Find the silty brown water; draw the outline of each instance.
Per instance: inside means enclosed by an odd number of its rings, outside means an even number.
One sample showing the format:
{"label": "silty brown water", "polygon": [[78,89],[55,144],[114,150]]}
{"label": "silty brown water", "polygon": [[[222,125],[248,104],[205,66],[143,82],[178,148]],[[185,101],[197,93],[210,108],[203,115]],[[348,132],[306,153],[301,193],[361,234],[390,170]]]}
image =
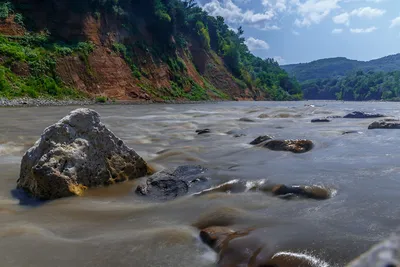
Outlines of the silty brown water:
{"label": "silty brown water", "polygon": [[[398,193],[400,188],[398,150],[400,135],[396,130],[367,130],[368,125],[375,119],[334,119],[329,123],[310,124],[310,119],[344,114],[356,110],[378,112],[399,117],[398,103],[282,102],[229,102],[217,104],[183,105],[104,106],[93,106],[102,116],[102,120],[111,130],[157,169],[193,164],[200,164],[211,170],[213,186],[235,179],[252,181],[263,179],[272,183],[324,185],[337,191],[331,199],[320,201],[305,199],[287,201],[261,193],[215,194],[198,197],[185,197],[162,203],[152,202],[133,193],[137,181],[91,190],[83,197],[65,198],[37,206],[24,206],[12,195],[19,173],[19,166],[22,155],[38,138],[44,128],[60,119],[77,107],[1,108],[0,122],[0,266],[150,266],[215,266],[216,255],[198,239],[198,230],[190,226],[201,217],[210,213],[229,215],[238,227],[257,227],[256,234],[275,250],[307,253],[328,262],[330,266],[341,266],[387,235],[399,225]],[[304,154],[272,151],[248,145],[255,137],[266,134],[285,139],[309,139],[314,141],[316,148]],[[194,130],[210,128],[210,134],[197,135]],[[234,137],[225,133],[232,130],[247,136]],[[357,131],[343,136],[342,131]],[[246,117],[255,121],[239,120]]]}

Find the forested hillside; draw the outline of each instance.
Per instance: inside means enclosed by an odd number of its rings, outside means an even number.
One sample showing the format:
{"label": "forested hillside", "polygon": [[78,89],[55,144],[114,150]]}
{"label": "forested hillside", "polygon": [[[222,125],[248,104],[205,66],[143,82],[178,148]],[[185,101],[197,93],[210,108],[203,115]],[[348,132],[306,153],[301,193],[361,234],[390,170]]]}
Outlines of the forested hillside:
{"label": "forested hillside", "polygon": [[210,16],[192,1],[168,0],[86,0],[78,1],[56,0],[14,0],[0,2],[0,96],[12,97],[25,96],[81,97],[90,96],[128,100],[168,100],[172,99],[191,100],[226,99],[247,100],[293,100],[302,98],[301,86],[293,79],[272,59],[262,59],[252,55],[245,44],[242,28],[233,31],[226,25],[223,18]]}
{"label": "forested hillside", "polygon": [[323,59],[303,64],[297,64],[282,66],[290,75],[296,78],[300,81],[303,92],[306,99],[328,99],[351,100],[396,100],[400,99],[400,89],[399,85],[400,67],[400,54],[396,54],[378,59],[365,62],[361,61],[351,60],[344,58],[337,58]]}

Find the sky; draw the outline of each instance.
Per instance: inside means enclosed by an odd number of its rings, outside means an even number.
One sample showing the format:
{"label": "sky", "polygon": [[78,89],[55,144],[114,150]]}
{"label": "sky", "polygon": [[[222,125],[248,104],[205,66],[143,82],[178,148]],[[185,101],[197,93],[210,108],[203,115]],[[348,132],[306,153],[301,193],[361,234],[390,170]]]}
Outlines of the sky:
{"label": "sky", "polygon": [[212,16],[221,16],[225,18],[225,22],[233,29],[243,26],[247,46],[254,54],[262,58],[274,58],[281,64],[304,63],[323,58],[340,57],[365,61],[382,57],[393,54],[400,53],[400,0],[198,0],[198,4]]}

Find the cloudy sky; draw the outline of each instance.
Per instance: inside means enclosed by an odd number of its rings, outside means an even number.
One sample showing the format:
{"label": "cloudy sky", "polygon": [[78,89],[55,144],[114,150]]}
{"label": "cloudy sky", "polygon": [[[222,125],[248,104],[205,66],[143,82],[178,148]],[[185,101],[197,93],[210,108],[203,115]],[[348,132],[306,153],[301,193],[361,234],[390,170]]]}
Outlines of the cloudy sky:
{"label": "cloudy sky", "polygon": [[251,51],[262,58],[273,57],[283,64],[306,62],[322,58],[342,56],[353,59],[362,60],[368,60],[381,57],[400,52],[400,0],[198,0],[199,5],[214,16],[223,16],[228,25],[235,29],[242,24],[245,34],[246,42]]}

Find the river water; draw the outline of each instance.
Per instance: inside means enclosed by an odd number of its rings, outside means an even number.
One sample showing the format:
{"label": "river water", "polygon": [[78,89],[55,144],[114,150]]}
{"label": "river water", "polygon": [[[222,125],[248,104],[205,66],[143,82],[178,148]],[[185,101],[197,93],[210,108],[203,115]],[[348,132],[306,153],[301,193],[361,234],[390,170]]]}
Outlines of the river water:
{"label": "river water", "polygon": [[[368,103],[308,101],[304,102],[230,102],[215,104],[180,105],[95,106],[91,107],[100,113],[105,124],[156,169],[160,169],[190,164],[202,165],[212,171],[212,184],[216,185],[233,179],[252,180],[265,179],[271,183],[324,185],[337,191],[331,199],[320,201],[306,199],[284,200],[261,193],[217,194],[200,197],[186,197],[163,203],[155,203],[134,194],[137,181],[91,190],[83,197],[71,197],[36,206],[23,206],[13,195],[22,155],[38,138],[45,127],[56,122],[76,107],[0,108],[0,267],[31,266],[49,267],[60,266],[71,266],[206,267],[215,266],[216,255],[198,239],[198,230],[190,226],[204,216],[229,216],[239,227],[256,227],[257,235],[275,250],[307,253],[323,260],[331,266],[342,266],[396,229],[400,223],[399,190],[400,130],[366,130],[373,119],[334,119],[329,123],[310,123],[310,119],[328,116],[343,115],[355,110],[377,112],[400,118],[399,103]],[[316,144],[313,150],[303,154],[273,151],[248,145],[255,137],[267,134],[282,139],[310,139]],[[209,127],[213,133],[206,135],[196,135],[195,130]],[[238,138],[225,134],[232,129],[247,135]],[[254,119],[255,122],[238,121],[243,117]],[[343,135],[342,132],[351,130],[357,133]],[[269,118],[259,119],[259,114],[267,114]]]}

